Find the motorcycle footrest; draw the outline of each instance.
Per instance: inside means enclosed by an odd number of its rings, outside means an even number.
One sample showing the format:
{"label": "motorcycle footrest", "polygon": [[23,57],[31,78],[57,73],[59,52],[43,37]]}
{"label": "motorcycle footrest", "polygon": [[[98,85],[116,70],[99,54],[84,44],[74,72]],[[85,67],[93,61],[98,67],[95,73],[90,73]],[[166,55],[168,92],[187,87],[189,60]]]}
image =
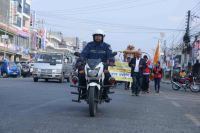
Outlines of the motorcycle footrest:
{"label": "motorcycle footrest", "polygon": [[108,94],[114,94],[116,92],[108,92]]}
{"label": "motorcycle footrest", "polygon": [[85,89],[87,88],[84,86],[71,85],[70,85],[70,87],[80,88]]}
{"label": "motorcycle footrest", "polygon": [[116,87],[113,85],[104,85],[101,87],[106,88]]}
{"label": "motorcycle footrest", "polygon": [[96,99],[94,101],[98,103],[100,100]]}
{"label": "motorcycle footrest", "polygon": [[71,94],[78,95],[80,94],[77,92],[71,92]]}
{"label": "motorcycle footrest", "polygon": [[72,102],[82,103],[81,102],[80,100],[76,100],[72,99]]}

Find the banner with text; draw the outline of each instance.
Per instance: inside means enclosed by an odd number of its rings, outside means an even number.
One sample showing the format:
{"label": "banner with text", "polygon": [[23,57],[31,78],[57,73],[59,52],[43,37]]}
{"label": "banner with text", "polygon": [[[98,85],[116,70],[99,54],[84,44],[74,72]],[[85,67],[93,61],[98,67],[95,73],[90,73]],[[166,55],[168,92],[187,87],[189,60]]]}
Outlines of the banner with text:
{"label": "banner with text", "polygon": [[132,82],[131,73],[131,68],[129,67],[127,62],[116,62],[115,65],[117,66],[111,67],[108,68],[110,73],[111,73],[112,77],[114,77],[116,81],[119,81]]}

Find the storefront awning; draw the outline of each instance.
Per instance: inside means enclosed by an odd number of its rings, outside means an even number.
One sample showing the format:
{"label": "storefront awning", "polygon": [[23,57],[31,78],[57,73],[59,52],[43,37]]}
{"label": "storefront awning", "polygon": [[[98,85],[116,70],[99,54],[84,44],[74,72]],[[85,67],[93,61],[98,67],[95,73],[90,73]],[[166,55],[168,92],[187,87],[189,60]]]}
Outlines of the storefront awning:
{"label": "storefront awning", "polygon": [[[7,34],[12,36],[16,35],[16,34],[6,31]],[[5,30],[4,30],[0,28],[0,32],[4,32],[5,34]]]}

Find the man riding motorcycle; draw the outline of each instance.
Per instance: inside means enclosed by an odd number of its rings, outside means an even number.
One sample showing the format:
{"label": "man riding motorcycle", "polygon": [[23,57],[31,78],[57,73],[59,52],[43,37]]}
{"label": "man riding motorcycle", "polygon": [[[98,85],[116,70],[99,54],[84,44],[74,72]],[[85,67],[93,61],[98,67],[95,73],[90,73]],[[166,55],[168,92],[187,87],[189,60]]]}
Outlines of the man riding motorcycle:
{"label": "man riding motorcycle", "polygon": [[[83,69],[84,71],[84,61],[88,59],[101,59],[104,64],[104,69],[105,76],[104,83],[105,85],[109,85],[110,84],[109,80],[111,79],[111,76],[108,70],[109,59],[112,58],[112,51],[110,45],[104,42],[104,39],[105,35],[104,31],[99,29],[93,35],[93,41],[88,43],[81,53],[80,55],[80,59],[77,62],[78,71],[79,83],[80,86],[86,86],[86,82],[85,75]],[[103,93],[104,98],[106,102],[109,102],[111,100],[108,96],[108,94],[109,88],[106,88]],[[82,89],[82,99],[84,99],[86,95],[83,95],[86,93],[86,89]]]}

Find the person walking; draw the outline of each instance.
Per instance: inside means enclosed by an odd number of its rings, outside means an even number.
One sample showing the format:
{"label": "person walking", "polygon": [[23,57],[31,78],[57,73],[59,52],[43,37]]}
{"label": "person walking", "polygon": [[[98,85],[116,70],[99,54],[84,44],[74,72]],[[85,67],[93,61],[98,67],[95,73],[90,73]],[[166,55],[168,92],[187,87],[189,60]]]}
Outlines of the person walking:
{"label": "person walking", "polygon": [[154,69],[153,68],[154,77],[154,81],[155,85],[154,83],[155,88],[155,92],[158,93],[159,93],[160,89],[160,83],[162,76],[162,68],[160,66],[160,62],[158,61]]}
{"label": "person walking", "polygon": [[143,78],[142,83],[142,91],[145,93],[149,93],[149,89],[148,91],[149,87],[149,82],[150,70],[149,65],[148,58],[145,54],[143,57],[143,58],[145,62],[145,64],[143,69],[143,73],[142,80]]}
{"label": "person walking", "polygon": [[131,61],[129,63],[129,67],[131,67],[131,76],[133,80],[132,87],[132,95],[134,95],[134,93],[137,97],[138,96],[141,88],[141,84],[143,69],[143,67],[145,63],[144,59],[141,58],[141,53],[142,52],[138,51],[135,53],[135,57],[131,59]]}
{"label": "person walking", "polygon": [[192,71],[193,76],[197,77],[200,73],[200,65],[199,60],[196,60],[196,62],[193,66]]}
{"label": "person walking", "polygon": [[[125,82],[125,90],[129,90],[130,88],[131,82]],[[131,60],[131,58],[129,56],[126,61],[127,61],[128,64]]]}

